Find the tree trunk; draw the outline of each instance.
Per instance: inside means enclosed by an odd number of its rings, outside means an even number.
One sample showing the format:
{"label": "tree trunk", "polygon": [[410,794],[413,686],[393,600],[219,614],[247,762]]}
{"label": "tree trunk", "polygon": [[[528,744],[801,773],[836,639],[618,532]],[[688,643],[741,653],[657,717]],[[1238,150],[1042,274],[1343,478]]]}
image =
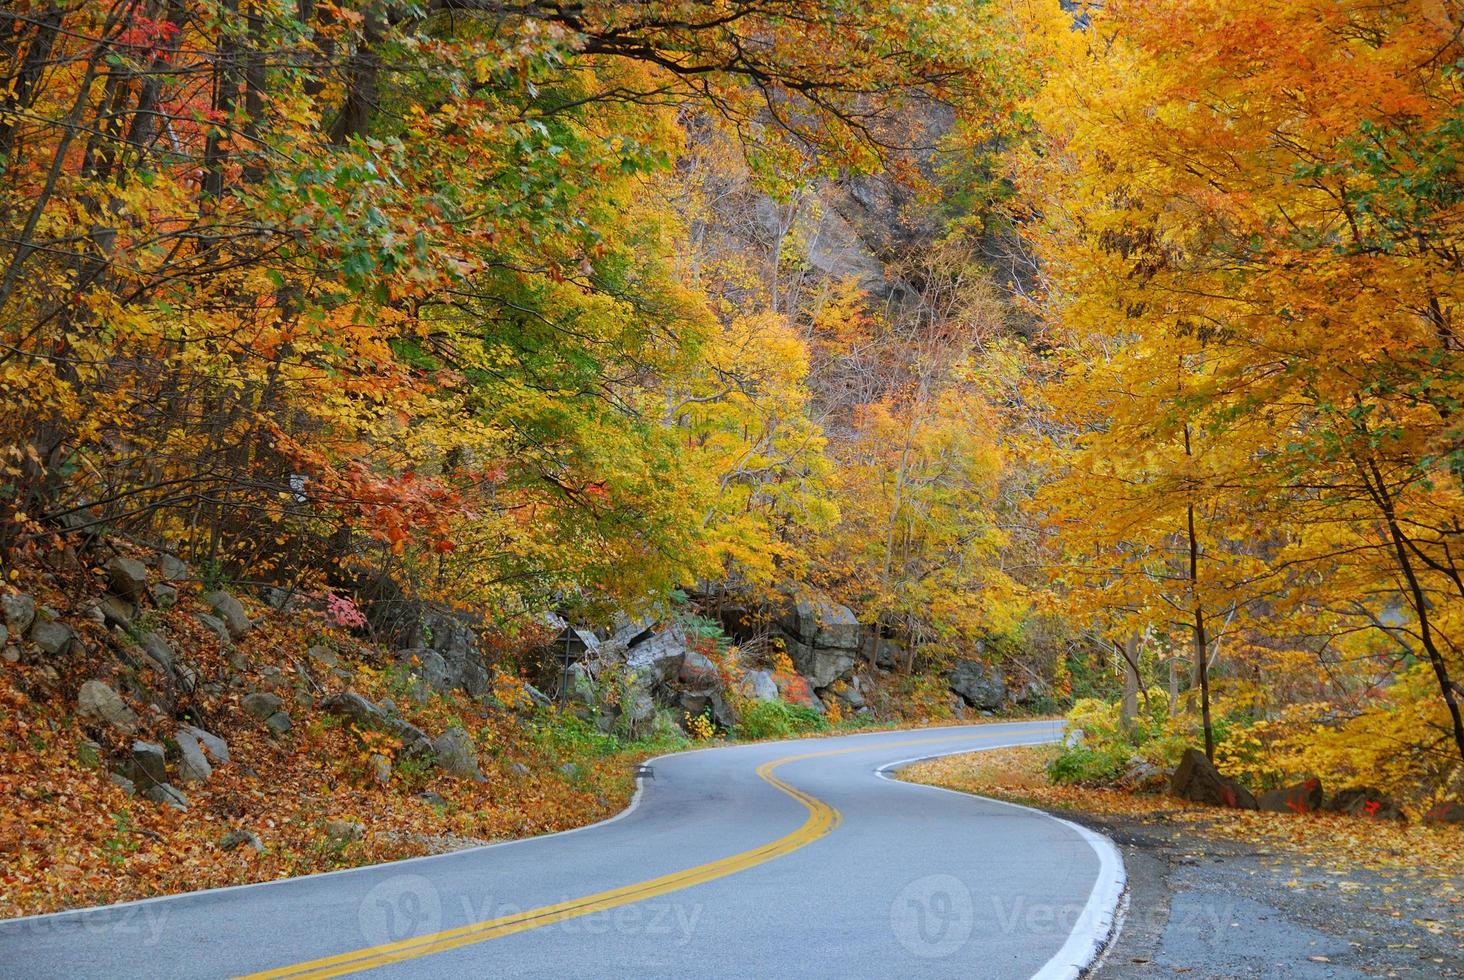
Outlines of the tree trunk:
{"label": "tree trunk", "polygon": [[1409,553],[1407,542],[1398,518],[1394,501],[1375,462],[1369,458],[1367,470],[1361,472],[1374,501],[1382,512],[1398,566],[1407,587],[1406,594],[1419,622],[1419,638],[1427,654],[1438,685],[1451,717],[1453,738],[1460,756],[1464,761],[1464,718],[1461,714],[1456,688],[1449,674],[1446,661],[1437,643],[1438,632],[1433,623],[1430,604]]}
{"label": "tree trunk", "polygon": [[[1202,722],[1206,757],[1213,762],[1214,756],[1214,741],[1210,701],[1208,666],[1208,641],[1199,586],[1199,545],[1197,536],[1194,504],[1192,495],[1187,505],[1187,522],[1190,594],[1192,602],[1196,681],[1200,691]],[[1186,456],[1192,456],[1191,436],[1187,423],[1184,429],[1184,445]]]}
{"label": "tree trunk", "polygon": [[1137,714],[1140,679],[1138,671],[1138,658],[1139,644],[1137,635],[1130,635],[1124,643],[1122,668],[1124,678],[1123,693],[1121,703],[1121,721],[1125,729],[1132,728]]}

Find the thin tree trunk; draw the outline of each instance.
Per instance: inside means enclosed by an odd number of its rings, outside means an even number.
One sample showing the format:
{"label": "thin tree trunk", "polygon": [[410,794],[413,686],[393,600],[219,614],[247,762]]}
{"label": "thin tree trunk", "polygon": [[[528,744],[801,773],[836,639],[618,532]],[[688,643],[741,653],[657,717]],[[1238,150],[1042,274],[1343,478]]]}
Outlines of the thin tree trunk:
{"label": "thin tree trunk", "polygon": [[1453,738],[1461,759],[1464,760],[1464,717],[1461,712],[1455,686],[1449,674],[1446,661],[1436,642],[1437,632],[1433,625],[1429,603],[1409,553],[1406,540],[1399,523],[1393,499],[1374,460],[1369,459],[1367,468],[1371,475],[1364,471],[1363,477],[1375,502],[1382,512],[1398,565],[1407,586],[1407,593],[1419,623],[1419,638],[1427,654],[1438,685],[1451,717]]}
{"label": "thin tree trunk", "polygon": [[1124,728],[1132,728],[1137,714],[1140,683],[1138,668],[1138,655],[1139,645],[1137,635],[1131,634],[1125,641],[1123,649],[1123,668],[1124,681],[1121,705],[1121,721]]}
{"label": "thin tree trunk", "polygon": [[[1202,722],[1206,755],[1212,762],[1214,757],[1214,741],[1210,701],[1208,662],[1208,642],[1199,585],[1199,544],[1196,529],[1195,510],[1192,493],[1187,506],[1187,518],[1189,581],[1193,614],[1193,625],[1196,679],[1200,690]],[[1184,426],[1184,447],[1187,458],[1193,456],[1189,426]]]}

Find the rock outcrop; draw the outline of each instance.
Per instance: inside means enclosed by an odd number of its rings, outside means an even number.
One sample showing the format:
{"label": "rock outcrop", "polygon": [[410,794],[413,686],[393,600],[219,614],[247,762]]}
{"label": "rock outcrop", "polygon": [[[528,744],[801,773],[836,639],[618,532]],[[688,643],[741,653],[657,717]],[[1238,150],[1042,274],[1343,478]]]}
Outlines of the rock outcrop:
{"label": "rock outcrop", "polygon": [[637,675],[657,683],[665,683],[676,677],[688,653],[688,640],[684,628],[674,624],[643,639],[625,653],[625,665]]}
{"label": "rock outcrop", "polygon": [[1007,689],[1005,680],[1000,672],[976,660],[963,659],[956,662],[948,678],[948,687],[970,707],[980,710],[995,711],[1006,705]]}
{"label": "rock outcrop", "polygon": [[407,646],[396,654],[398,661],[407,665],[420,686],[416,694],[420,698],[430,691],[443,692],[459,688],[472,697],[483,697],[491,687],[489,674],[484,665],[476,633],[468,622],[452,613],[429,607],[419,609]]}
{"label": "rock outcrop", "polygon": [[821,690],[840,680],[847,680],[856,665],[861,639],[861,627],[855,614],[847,607],[820,596],[801,596],[793,600],[780,613],[777,621],[788,653],[795,667],[815,690]]}

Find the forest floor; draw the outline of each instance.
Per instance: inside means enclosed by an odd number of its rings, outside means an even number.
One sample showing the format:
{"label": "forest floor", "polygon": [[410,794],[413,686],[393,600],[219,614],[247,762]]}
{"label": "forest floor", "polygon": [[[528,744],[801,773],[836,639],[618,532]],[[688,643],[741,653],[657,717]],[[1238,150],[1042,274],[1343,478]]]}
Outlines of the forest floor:
{"label": "forest floor", "polygon": [[[341,869],[560,831],[605,819],[623,810],[634,792],[636,764],[649,757],[702,745],[674,730],[636,739],[607,734],[571,713],[534,707],[520,678],[495,672],[491,698],[425,691],[389,652],[328,623],[315,609],[273,610],[248,599],[251,626],[234,640],[225,640],[205,627],[201,582],[177,581],[172,605],[142,613],[123,630],[109,630],[83,574],[47,575],[29,569],[13,585],[75,630],[68,651],[54,656],[0,640],[0,919]],[[171,779],[182,776],[178,735],[182,716],[228,744],[201,780],[183,783],[187,811],[144,799],[114,779],[139,741],[166,747]],[[403,750],[401,742],[325,709],[326,694],[351,690],[432,738],[455,726],[469,737],[482,778],[456,776]],[[124,727],[82,715],[78,692],[87,681],[106,682],[137,706]],[[289,722],[279,733],[245,709],[246,700],[263,694],[274,697]],[[195,682],[181,687],[181,673],[141,654],[139,645],[166,636],[170,657]],[[828,733],[846,732],[863,719],[849,718]]]}
{"label": "forest floor", "polygon": [[[196,586],[183,586],[173,609],[148,613],[141,628],[165,634],[200,682],[183,695],[143,656],[131,668],[109,650],[118,638],[74,610],[65,614],[80,634],[66,657],[17,656],[11,646],[0,665],[0,919],[340,869],[564,830],[607,818],[623,809],[634,790],[637,762],[687,743],[681,737],[622,741],[556,712],[491,707],[457,692],[419,698],[389,655],[325,625],[312,612],[268,613],[253,607],[257,622],[236,645],[222,645],[192,614],[203,609]],[[206,782],[186,783],[187,813],[134,796],[109,777],[135,737],[170,746],[178,724],[160,708],[141,710],[133,731],[120,731],[79,717],[76,690],[87,678],[100,678],[131,695],[134,704],[167,704],[227,742],[230,760],[215,758]],[[457,778],[395,750],[401,745],[322,709],[323,693],[349,689],[382,704],[432,736],[456,724],[471,735],[484,779]],[[277,692],[293,724],[278,736],[240,707],[248,691]],[[40,602],[68,611],[76,603],[57,582],[23,582]],[[520,684],[494,684],[500,705],[528,702]],[[387,773],[373,770],[374,754],[391,761]]]}
{"label": "forest floor", "polygon": [[1464,831],[1456,827],[1397,826],[1338,816],[1266,814],[1195,806],[1165,796],[1050,785],[1044,771],[1053,746],[1000,750],[936,760],[902,770],[902,778],[1038,807],[1105,833],[1121,847],[1128,875],[1127,905],[1122,927],[1096,976],[1142,980],[1179,975],[1194,980],[1226,980],[1241,977],[1347,980],[1373,976],[1411,978],[1464,977]]}

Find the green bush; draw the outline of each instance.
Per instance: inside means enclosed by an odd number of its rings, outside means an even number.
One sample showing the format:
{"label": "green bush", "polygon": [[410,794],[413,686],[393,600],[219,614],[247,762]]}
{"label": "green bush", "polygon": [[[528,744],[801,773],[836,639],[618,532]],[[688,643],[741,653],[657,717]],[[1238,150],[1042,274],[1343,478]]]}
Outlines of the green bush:
{"label": "green bush", "polygon": [[761,739],[782,738],[822,730],[828,726],[826,720],[813,708],[789,704],[782,701],[754,701],[743,706],[736,727],[738,736],[745,739]]}
{"label": "green bush", "polygon": [[1122,724],[1119,702],[1090,698],[1079,698],[1068,713],[1066,730],[1069,734],[1082,733],[1078,744],[1064,746],[1048,767],[1049,778],[1056,784],[1100,785],[1113,782],[1123,773],[1131,759],[1142,757],[1161,767],[1173,765],[1186,744],[1185,739],[1170,732],[1165,693],[1152,688],[1144,699],[1140,697],[1136,714],[1128,725]]}
{"label": "green bush", "polygon": [[1109,746],[1099,749],[1075,746],[1065,748],[1048,764],[1047,773],[1052,782],[1060,784],[1101,785],[1113,782],[1123,771],[1130,756],[1128,749],[1120,746]]}

